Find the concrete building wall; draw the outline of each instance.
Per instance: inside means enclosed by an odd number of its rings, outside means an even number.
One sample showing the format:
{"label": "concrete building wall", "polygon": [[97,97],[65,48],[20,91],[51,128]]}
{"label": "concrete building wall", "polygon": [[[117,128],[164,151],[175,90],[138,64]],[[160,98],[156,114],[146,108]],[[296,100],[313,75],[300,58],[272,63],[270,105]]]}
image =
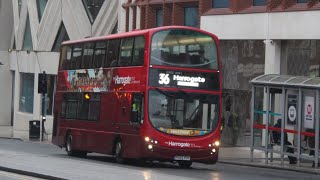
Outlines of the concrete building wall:
{"label": "concrete building wall", "polygon": [[[240,42],[253,41],[258,41],[263,42],[265,55],[264,56],[264,61],[262,64],[264,68],[263,74],[282,74],[306,76],[319,76],[319,64],[320,60],[316,52],[320,50],[319,47],[320,31],[316,30],[320,28],[318,21],[320,17],[320,11],[299,11],[283,12],[266,12],[242,14],[231,13],[206,15],[201,17],[201,29],[208,31],[217,35],[220,40],[222,46],[226,42],[237,40]],[[245,137],[245,129],[244,122],[248,123],[248,116],[242,118],[242,114],[250,114],[250,89],[242,92],[242,88],[234,88],[229,92],[230,88],[227,88],[225,97],[231,97],[231,104],[236,107],[239,105],[247,110],[230,109],[232,111],[225,113],[235,113],[240,115],[239,132],[225,129],[230,132],[223,133],[222,137],[227,140],[231,139],[232,144],[245,145],[249,145],[248,138]],[[230,57],[230,53],[224,54],[224,50],[229,51],[221,46],[222,54],[222,62],[227,63],[226,61],[231,62],[240,58],[241,54],[227,59],[223,57]],[[248,95],[249,99],[240,103],[236,100],[238,96],[246,97],[243,92]],[[275,112],[280,112],[280,100],[276,97],[275,108]],[[256,44],[248,47],[253,52],[259,48]],[[233,66],[237,66],[237,70],[239,74],[239,63],[235,63]],[[290,125],[285,126],[289,129],[295,129],[295,127]],[[244,83],[248,85],[251,78]],[[290,134],[288,139],[292,139],[292,134]],[[266,99],[264,99],[264,106],[266,106]],[[235,48],[227,48],[232,51]],[[262,123],[266,123],[265,118]],[[226,65],[223,69],[228,68]],[[247,67],[246,71],[250,71]],[[235,136],[238,139],[234,140]],[[261,141],[264,142],[264,137]]]}
{"label": "concrete building wall", "polygon": [[263,13],[262,13],[223,15],[201,16],[201,29],[211,32],[217,35],[220,39],[224,40],[233,39],[231,40],[242,39],[270,39],[274,40],[287,39],[320,39],[320,34],[318,30],[320,27],[320,23],[318,23],[320,16],[320,11],[298,11],[294,12]]}
{"label": "concrete building wall", "polygon": [[0,33],[1,31],[0,40],[0,97],[0,136],[7,136],[11,134],[11,110],[12,88],[12,75],[9,68],[10,64],[8,56],[9,56],[8,49],[10,49],[13,39],[13,15],[12,2],[4,0],[0,0]]}
{"label": "concrete building wall", "polygon": [[[41,19],[39,19],[36,0],[21,1],[22,5],[19,5],[17,0],[5,1],[13,7],[13,19],[11,31],[15,33],[15,39],[16,49],[6,54],[8,65],[7,72],[14,74],[14,97],[13,101],[14,105],[13,110],[13,137],[20,138],[29,138],[29,120],[41,120],[41,95],[37,93],[38,85],[38,74],[44,71],[50,75],[56,75],[58,70],[59,56],[59,52],[51,52],[62,23],[64,25],[70,40],[79,39],[91,36],[100,36],[110,34],[119,20],[118,11],[121,7],[120,1],[116,0],[105,0],[102,5],[98,14],[93,22],[90,21],[84,5],[81,0],[48,0]],[[34,92],[33,95],[33,112],[22,112],[20,106],[22,99],[21,90],[23,81],[22,76],[25,72],[33,75]],[[23,50],[23,46],[27,23],[30,23],[31,36],[32,42],[32,50]],[[47,115],[45,126],[46,131],[49,135],[47,139],[51,139],[53,119],[53,115]],[[0,83],[2,83],[2,77],[0,77]],[[5,82],[10,81],[6,78]],[[7,112],[11,112],[9,108]],[[0,52],[0,57],[3,55]],[[2,85],[0,89],[2,91]]]}

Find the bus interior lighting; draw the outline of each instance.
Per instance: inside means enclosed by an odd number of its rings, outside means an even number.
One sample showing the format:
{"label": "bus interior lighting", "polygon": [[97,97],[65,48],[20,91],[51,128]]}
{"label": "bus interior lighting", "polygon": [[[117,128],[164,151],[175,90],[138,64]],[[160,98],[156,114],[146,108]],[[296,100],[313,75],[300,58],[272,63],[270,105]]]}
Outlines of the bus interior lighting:
{"label": "bus interior lighting", "polygon": [[88,93],[85,94],[85,99],[88,100],[90,99],[90,97]]}

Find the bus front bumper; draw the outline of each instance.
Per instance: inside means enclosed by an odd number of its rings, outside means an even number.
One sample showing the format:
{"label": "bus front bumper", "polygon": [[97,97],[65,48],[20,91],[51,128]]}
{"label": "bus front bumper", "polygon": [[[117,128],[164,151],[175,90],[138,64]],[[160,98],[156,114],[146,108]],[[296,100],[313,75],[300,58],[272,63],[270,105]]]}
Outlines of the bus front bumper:
{"label": "bus front bumper", "polygon": [[148,160],[166,161],[170,162],[182,160],[185,161],[199,162],[203,163],[214,164],[217,162],[218,158],[219,147],[201,148],[186,148],[168,147],[164,147],[159,145],[149,144],[145,144],[143,150],[142,158]]}

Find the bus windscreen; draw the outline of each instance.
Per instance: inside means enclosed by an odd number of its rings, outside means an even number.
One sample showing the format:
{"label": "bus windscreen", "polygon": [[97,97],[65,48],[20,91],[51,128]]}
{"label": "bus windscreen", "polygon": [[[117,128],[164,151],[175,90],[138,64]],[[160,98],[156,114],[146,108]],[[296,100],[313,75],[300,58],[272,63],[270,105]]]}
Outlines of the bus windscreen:
{"label": "bus windscreen", "polygon": [[164,91],[157,88],[154,90],[149,90],[149,115],[150,121],[155,128],[165,133],[183,136],[199,136],[204,135],[216,129],[218,123],[219,105],[219,95],[203,95],[205,94],[188,93],[182,90],[177,92],[169,91]]}
{"label": "bus windscreen", "polygon": [[182,67],[196,68],[207,69],[218,69],[218,60],[216,44],[213,38],[206,34],[195,31],[182,29],[174,29],[170,30],[165,30],[157,32],[152,36],[150,60],[150,64],[153,65],[173,66]]}

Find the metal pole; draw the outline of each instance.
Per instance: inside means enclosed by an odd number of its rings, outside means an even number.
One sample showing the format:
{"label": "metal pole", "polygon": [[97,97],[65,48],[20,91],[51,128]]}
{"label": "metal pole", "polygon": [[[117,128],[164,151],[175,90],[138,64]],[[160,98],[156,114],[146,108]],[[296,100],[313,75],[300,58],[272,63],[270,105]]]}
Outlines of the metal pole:
{"label": "metal pole", "polygon": [[[44,133],[44,123],[46,120],[46,107],[45,109],[46,104],[46,100],[45,96],[46,92],[42,92],[42,119],[41,126],[42,124],[41,128],[42,126],[41,135],[41,141],[43,141]],[[46,81],[46,74],[44,70],[43,73],[43,80]],[[46,86],[45,88],[47,88]]]}
{"label": "metal pole", "polygon": [[[302,99],[302,91],[300,87],[299,90],[299,100],[298,105],[299,103],[298,112],[298,129],[297,133],[298,131],[297,137],[298,135],[298,142],[297,147],[298,145],[297,152],[297,166],[300,166],[300,162],[301,148],[301,123],[302,125],[301,117],[301,113],[302,101],[301,103]],[[294,147],[294,144],[293,145]]]}
{"label": "metal pole", "polygon": [[318,160],[319,152],[319,90],[316,90],[316,106],[315,110],[316,108],[315,122],[316,120],[315,127],[316,125],[315,130],[315,167],[318,167],[319,158]]}
{"label": "metal pole", "polygon": [[270,97],[270,91],[269,86],[265,87],[267,88],[267,95],[266,110],[266,120],[265,124],[266,122],[265,127],[266,127],[265,132],[265,163],[268,164],[268,140],[269,132],[268,134],[269,122],[269,113]]}
{"label": "metal pole", "polygon": [[[281,130],[281,134],[284,130],[284,121],[286,118],[286,103],[285,99],[286,95],[285,89],[286,88],[282,87],[282,91],[281,104],[281,109],[282,119]],[[280,151],[281,157],[281,166],[285,165],[284,164],[284,160],[283,147],[283,138],[281,135],[281,153]]]}
{"label": "metal pole", "polygon": [[46,94],[42,93],[42,120],[41,125],[42,123],[41,129],[42,127],[41,134],[41,141],[43,141],[44,131],[44,125],[45,115],[44,110],[45,112],[45,106],[44,108],[45,104],[45,95]]}
{"label": "metal pole", "polygon": [[251,130],[251,141],[250,154],[250,158],[251,162],[253,162],[253,158],[254,146],[254,130],[253,126],[254,122],[254,112],[255,96],[255,88],[253,84],[252,89],[251,105],[251,122],[250,126]]}

